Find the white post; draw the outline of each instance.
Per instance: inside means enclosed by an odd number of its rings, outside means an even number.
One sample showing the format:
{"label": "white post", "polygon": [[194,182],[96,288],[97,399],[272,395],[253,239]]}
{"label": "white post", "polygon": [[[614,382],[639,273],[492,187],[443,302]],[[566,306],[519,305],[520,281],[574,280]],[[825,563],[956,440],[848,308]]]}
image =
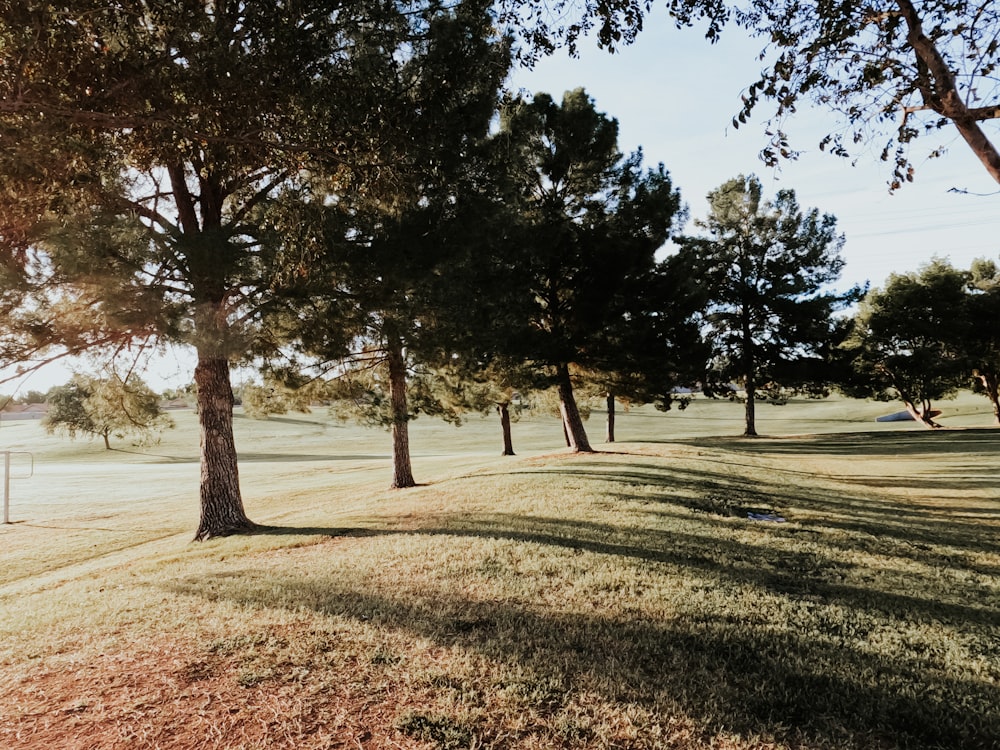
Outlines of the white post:
{"label": "white post", "polygon": [[4,464],[4,482],[3,505],[3,524],[10,524],[9,509],[10,481],[10,474],[11,452],[8,450],[3,452],[5,457]]}

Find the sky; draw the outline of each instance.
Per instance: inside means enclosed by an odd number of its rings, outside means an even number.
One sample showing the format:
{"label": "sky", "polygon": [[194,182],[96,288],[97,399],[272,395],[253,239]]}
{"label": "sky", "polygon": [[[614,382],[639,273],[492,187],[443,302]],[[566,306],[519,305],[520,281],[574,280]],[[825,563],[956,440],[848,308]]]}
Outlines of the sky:
{"label": "sky", "polygon": [[[767,141],[763,131],[768,107],[764,101],[759,117],[735,131],[730,121],[740,108],[740,94],[759,74],[758,54],[762,45],[737,29],[726,29],[720,42],[712,46],[697,29],[674,29],[668,19],[654,11],[636,42],[613,55],[584,40],[577,59],[560,50],[531,69],[516,71],[509,86],[524,93],[547,92],[559,99],[564,91],[584,86],[599,110],[619,120],[619,146],[626,153],[642,147],[647,165],[665,164],[695,220],[705,214],[707,193],[738,174],[757,174],[769,198],[782,188],[794,189],[801,206],[833,214],[846,238],[842,289],[866,281],[881,287],[890,273],[914,271],[935,256],[948,258],[958,267],[967,267],[976,257],[1000,258],[1000,192],[953,129],[917,141],[915,182],[890,195],[891,166],[878,160],[881,142],[859,157],[856,165],[818,150],[816,143],[837,124],[830,111],[802,108],[784,125],[793,147],[803,152],[799,159],[771,170],[757,156]],[[173,349],[149,360],[144,379],[155,391],[182,386],[193,381],[193,357],[184,349]],[[70,367],[50,367],[20,383],[20,390],[46,390],[69,379]],[[942,144],[948,150],[944,158],[922,161],[918,157]],[[236,370],[234,382],[253,377],[249,371]],[[0,392],[12,392],[15,384],[3,384]],[[76,363],[77,369],[94,370],[85,363]],[[948,192],[952,188],[967,190],[967,194]],[[697,231],[690,222],[685,231]]]}
{"label": "sky", "polygon": [[[891,165],[878,160],[884,141],[872,145],[851,167],[850,161],[819,151],[817,143],[838,124],[832,112],[801,106],[784,127],[793,147],[803,152],[797,161],[786,162],[777,170],[766,167],[757,155],[768,142],[764,132],[769,102],[759,103],[760,113],[735,131],[731,120],[741,107],[740,93],[758,77],[762,65],[757,58],[763,44],[739,29],[724,29],[721,42],[712,46],[697,29],[675,29],[664,15],[653,12],[635,44],[612,55],[586,42],[575,60],[563,50],[541,61],[534,70],[516,72],[511,84],[526,93],[547,92],[559,99],[564,91],[583,86],[601,111],[619,120],[619,147],[626,153],[642,146],[647,166],[663,162],[688,206],[692,219],[705,216],[707,193],[738,174],[757,174],[769,198],[784,187],[794,189],[800,205],[837,216],[839,229],[845,234],[843,287],[867,281],[881,287],[890,273],[915,271],[934,256],[949,258],[958,267],[966,266],[976,257],[1000,258],[1000,190],[953,128],[917,140],[913,147],[916,167],[915,180],[890,196]],[[948,149],[944,157],[927,161],[922,156],[941,144]],[[952,187],[981,195],[950,193]],[[696,231],[690,222],[685,231]]]}

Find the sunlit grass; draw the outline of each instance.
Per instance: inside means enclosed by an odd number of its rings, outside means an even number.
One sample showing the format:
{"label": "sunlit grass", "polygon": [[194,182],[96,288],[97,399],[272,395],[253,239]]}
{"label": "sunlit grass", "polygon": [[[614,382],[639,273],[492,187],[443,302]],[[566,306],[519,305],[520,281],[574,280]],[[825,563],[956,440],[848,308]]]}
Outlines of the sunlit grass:
{"label": "sunlit grass", "polygon": [[[320,417],[237,424],[249,433],[251,459],[240,468],[250,515],[273,528],[259,535],[192,544],[190,476],[160,473],[195,465],[178,432],[144,455],[130,454],[105,478],[106,499],[80,489],[105,518],[98,523],[70,505],[21,505],[21,514],[49,514],[49,521],[28,520],[1,531],[5,573],[0,587],[1,747],[730,748],[994,748],[1000,728],[1000,430],[885,430],[850,414],[886,412],[886,406],[831,402],[780,407],[786,421],[759,440],[738,439],[738,405],[703,405],[725,430],[683,429],[693,411],[663,415],[644,410],[620,417],[620,443],[588,457],[558,451],[558,426],[543,418],[514,425],[522,456],[502,460],[492,421],[454,429],[415,422],[418,488],[389,492],[385,434],[328,424]],[[70,475],[49,483],[40,460],[35,480],[72,491]],[[780,516],[784,522],[749,521],[748,511]]]}

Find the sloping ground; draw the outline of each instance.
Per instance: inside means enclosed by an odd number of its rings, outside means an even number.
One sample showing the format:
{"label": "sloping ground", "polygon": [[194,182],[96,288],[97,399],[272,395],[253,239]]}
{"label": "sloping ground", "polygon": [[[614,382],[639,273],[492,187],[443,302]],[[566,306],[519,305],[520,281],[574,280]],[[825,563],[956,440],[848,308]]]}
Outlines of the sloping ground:
{"label": "sloping ground", "polygon": [[[110,553],[73,544],[66,564],[10,580],[0,591],[0,748],[699,748],[996,748],[1000,724],[1000,430],[844,433],[750,440],[693,436],[673,443],[626,443],[592,456],[542,455],[514,459],[446,457],[424,464],[425,487],[389,493],[379,473],[338,472],[336,461],[261,461],[270,471],[249,474],[254,518],[274,525],[267,533],[192,546],[183,532],[169,533],[175,506],[169,498],[103,520],[105,529],[162,528],[162,538],[140,536]],[[20,525],[4,531],[5,564],[30,553],[21,539],[59,541],[68,530]],[[100,535],[92,521],[75,531]],[[133,484],[143,467],[127,466]]]}

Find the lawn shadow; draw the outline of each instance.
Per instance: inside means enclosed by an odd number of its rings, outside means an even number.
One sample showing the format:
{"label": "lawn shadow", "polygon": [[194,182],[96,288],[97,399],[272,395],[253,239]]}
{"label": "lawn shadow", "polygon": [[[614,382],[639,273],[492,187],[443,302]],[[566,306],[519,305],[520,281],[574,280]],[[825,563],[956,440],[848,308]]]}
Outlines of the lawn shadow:
{"label": "lawn shadow", "polygon": [[342,426],[342,425],[335,424],[303,418],[285,417],[272,415],[268,415],[263,418],[252,417],[244,413],[234,412],[233,416],[234,420],[246,420],[260,422],[261,424],[274,423],[285,424],[297,426],[304,426],[317,428],[322,431],[331,428]]}
{"label": "lawn shadow", "polygon": [[856,456],[909,456],[925,454],[960,453],[978,453],[996,455],[1000,450],[1000,428],[966,428],[964,429],[922,430],[894,432],[852,432],[781,437],[760,436],[755,438],[735,437],[705,437],[681,439],[671,442],[698,447],[722,449],[736,452],[760,454],[829,455]]}
{"label": "lawn shadow", "polygon": [[341,461],[385,461],[392,457],[388,454],[316,454],[294,453],[276,453],[248,452],[240,451],[237,458],[241,462],[264,462],[262,463]]}
{"label": "lawn shadow", "polygon": [[[550,602],[534,588],[516,597],[492,592],[489,576],[519,575],[497,560],[475,567],[475,551],[463,556],[470,568],[444,571],[419,586],[378,584],[364,570],[333,573],[313,566],[306,575],[280,565],[219,568],[164,584],[172,593],[236,602],[243,606],[317,614],[406,634],[441,647],[465,649],[563,687],[565,695],[534,711],[554,713],[574,695],[596,695],[618,706],[639,705],[656,714],[693,716],[709,732],[734,732],[747,739],[773,738],[792,747],[996,749],[1000,725],[1000,605],[996,593],[1000,541],[983,530],[995,517],[981,506],[943,509],[925,502],[902,503],[872,486],[783,467],[760,479],[762,467],[741,461],[737,449],[707,470],[647,456],[624,462],[598,454],[502,474],[521,484],[541,475],[554,476],[567,493],[583,490],[590,501],[620,507],[621,522],[465,511],[424,517],[405,530],[272,527],[261,534],[320,534],[374,546],[357,557],[393,565],[393,536],[434,539],[484,540],[536,547],[557,566],[584,554],[614,560],[613,569],[656,570],[660,581],[682,581],[744,606],[700,612],[694,605],[654,616],[637,604],[605,605],[568,609]],[[787,514],[788,523],[755,524],[733,512],[763,506]],[[851,455],[839,436],[795,439],[804,454],[817,442]],[[929,644],[915,635],[937,629],[953,634],[946,644]],[[687,520],[687,525],[640,520],[659,514]],[[947,655],[956,646],[980,671]],[[986,453],[991,441],[974,437],[966,444]],[[731,440],[691,442],[732,449]],[[470,692],[488,697],[493,685],[483,683]],[[771,612],[753,611],[753,602],[766,602]],[[920,432],[914,445],[934,445]],[[445,481],[474,481],[485,474]],[[873,570],[859,561],[876,558]]]}
{"label": "lawn shadow", "polygon": [[[807,607],[839,604],[861,613],[842,622],[829,621],[822,632],[777,631],[764,620],[719,618],[688,611],[673,618],[653,618],[631,610],[561,611],[536,601],[464,596],[442,586],[384,588],[330,574],[305,579],[277,567],[262,581],[259,568],[221,569],[166,584],[173,593],[235,602],[246,606],[320,614],[405,633],[445,648],[462,648],[536,676],[539,682],[563,685],[564,694],[532,710],[553,713],[575,694],[597,694],[611,703],[639,705],[659,714],[692,716],[710,732],[735,732],[747,738],[771,736],[799,747],[815,742],[837,748],[989,748],[1000,734],[1000,688],[997,683],[949,676],[916,653],[872,653],[856,645],[866,639],[846,630],[865,627],[873,610],[904,622],[945,620],[957,627],[980,631],[999,625],[996,611],[954,603],[939,605],[916,596],[859,590],[821,580],[785,555],[786,569],[762,569],[756,550],[726,541],[725,559],[744,558],[746,566],[721,565],[705,537],[665,535],[630,545],[607,540],[615,530],[602,525],[534,518],[530,530],[519,528],[522,519],[495,517],[463,519],[461,527],[427,528],[406,534],[511,540],[686,568],[693,577],[705,572],[737,596],[744,585],[764,586]],[[478,689],[488,697],[489,684]]]}
{"label": "lawn shadow", "polygon": [[260,536],[324,536],[334,538],[361,538],[379,536],[395,532],[365,527],[332,527],[304,526],[300,527],[290,526],[257,525],[250,534]]}
{"label": "lawn shadow", "polygon": [[[835,529],[853,536],[838,542],[847,548],[857,544],[884,547],[890,541],[895,555],[926,559],[929,553],[916,547],[948,547],[977,553],[1000,554],[1000,537],[984,535],[982,524],[998,518],[1000,502],[996,509],[974,505],[940,508],[917,502],[901,503],[883,496],[862,478],[826,477],[826,485],[818,480],[817,475],[789,468],[771,469],[772,482],[751,481],[738,473],[743,467],[760,473],[760,467],[723,458],[717,470],[691,469],[675,464],[632,461],[627,464],[591,460],[571,466],[514,472],[510,475],[562,475],[573,482],[607,483],[609,487],[634,486],[636,493],[614,492],[615,499],[702,513],[722,519],[746,518],[748,512],[778,513],[793,524],[773,527],[772,533],[787,534],[810,528],[824,534]],[[940,553],[944,561],[956,553],[947,549]],[[597,485],[588,489],[598,495],[604,489]],[[847,491],[853,485],[861,492]]]}

